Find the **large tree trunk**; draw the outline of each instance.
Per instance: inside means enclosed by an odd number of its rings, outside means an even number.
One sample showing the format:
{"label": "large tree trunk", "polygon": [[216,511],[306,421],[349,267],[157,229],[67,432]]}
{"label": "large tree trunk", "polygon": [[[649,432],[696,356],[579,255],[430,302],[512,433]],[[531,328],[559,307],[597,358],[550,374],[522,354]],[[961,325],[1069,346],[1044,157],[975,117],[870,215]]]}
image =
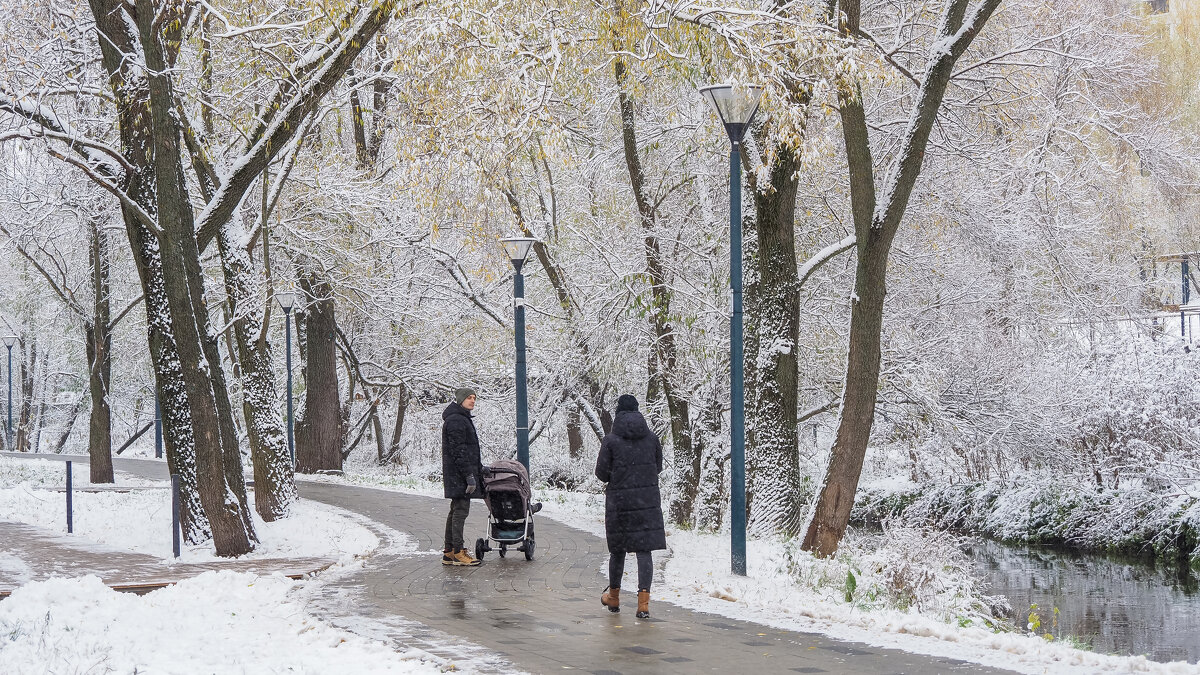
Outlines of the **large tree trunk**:
{"label": "large tree trunk", "polygon": [[299,275],[299,281],[307,302],[303,312],[305,347],[303,351],[305,379],[305,403],[304,416],[296,426],[296,448],[297,472],[308,473],[329,470],[340,471],[342,467],[341,450],[346,432],[342,414],[337,366],[335,305],[331,287],[327,279],[307,270]]}
{"label": "large tree trunk", "polygon": [[[165,289],[161,249],[154,233],[129,204],[122,204],[122,216],[145,298],[149,352],[155,375],[155,384],[161,405],[168,470],[179,477],[181,496],[181,529],[184,540],[190,544],[202,543],[210,537],[208,519],[200,499],[190,411],[174,335],[171,329]],[[90,0],[103,62],[114,96],[123,157],[132,168],[126,173],[125,192],[131,201],[146,210],[154,204],[154,163],[147,83],[137,59],[137,39],[122,3],[116,0]]]}
{"label": "large tree trunk", "polygon": [[92,223],[90,254],[94,300],[92,321],[85,325],[91,406],[89,430],[90,481],[94,483],[114,483],[111,441],[111,411],[108,398],[111,382],[111,326],[108,241],[108,235],[102,229],[100,220]]}
{"label": "large tree trunk", "polygon": [[156,186],[154,206],[161,235],[163,276],[171,322],[182,367],[193,426],[201,501],[205,507],[218,556],[235,556],[252,551],[255,538],[245,493],[238,443],[216,338],[209,319],[192,208],[186,189],[179,143],[180,134],[165,45],[176,44],[181,19],[159,21],[159,9],[153,0],[138,0],[136,18],[146,61]]}
{"label": "large tree trunk", "polygon": [[[875,176],[861,90],[857,85],[844,84],[839,103],[850,184],[852,214],[856,232],[858,256],[843,399],[839,424],[823,484],[801,547],[822,556],[834,555],[848,525],[873,423],[881,355],[880,345],[888,256],[921,168],[929,136],[957,61],[999,5],[1000,0],[982,0],[964,25],[969,0],[949,0],[934,44],[899,151],[891,163],[880,193],[885,201],[876,204]],[[841,0],[846,35],[857,35],[860,18],[859,0]]]}
{"label": "large tree trunk", "polygon": [[798,159],[789,149],[780,146],[777,160],[770,170],[768,186],[753,191],[757,234],[757,284],[752,310],[753,333],[756,337],[752,425],[755,441],[747,446],[748,480],[753,499],[750,505],[749,522],[752,531],[795,535],[800,529],[801,514],[798,499],[801,476],[799,466],[796,416],[798,392],[797,349],[799,316],[798,283],[795,244],[795,217]]}

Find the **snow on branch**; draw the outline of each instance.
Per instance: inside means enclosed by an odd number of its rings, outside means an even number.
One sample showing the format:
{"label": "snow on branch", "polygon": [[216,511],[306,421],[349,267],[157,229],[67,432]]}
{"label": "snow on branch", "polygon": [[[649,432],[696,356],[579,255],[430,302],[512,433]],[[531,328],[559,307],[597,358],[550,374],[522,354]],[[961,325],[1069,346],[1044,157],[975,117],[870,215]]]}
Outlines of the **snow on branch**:
{"label": "snow on branch", "polygon": [[[369,10],[361,12],[337,47],[321,59],[321,63],[308,82],[299,88],[289,102],[280,106],[259,131],[250,138],[242,153],[222,180],[222,185],[197,219],[197,236],[201,251],[212,240],[223,223],[230,218],[252,183],[272,158],[285,148],[303,126],[302,122],[341,78],[373,36],[392,18],[397,4],[395,0],[381,0],[373,3]],[[420,5],[421,1],[407,7],[405,12]]]}

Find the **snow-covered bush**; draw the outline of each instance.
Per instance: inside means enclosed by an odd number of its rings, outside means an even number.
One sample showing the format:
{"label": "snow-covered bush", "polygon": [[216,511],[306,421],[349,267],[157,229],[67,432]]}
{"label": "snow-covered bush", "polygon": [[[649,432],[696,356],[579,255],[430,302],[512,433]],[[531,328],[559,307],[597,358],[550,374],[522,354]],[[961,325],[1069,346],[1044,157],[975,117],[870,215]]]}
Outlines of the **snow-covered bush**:
{"label": "snow-covered bush", "polygon": [[863,610],[888,609],[916,611],[943,621],[962,625],[981,624],[990,627],[1001,625],[993,609],[1005,606],[1003,601],[987,595],[968,558],[963,552],[960,538],[946,532],[914,527],[888,525],[882,536],[851,531],[835,557],[823,559],[801,550],[797,541],[789,540],[784,547],[782,570],[797,583],[821,594],[830,602],[845,602]]}

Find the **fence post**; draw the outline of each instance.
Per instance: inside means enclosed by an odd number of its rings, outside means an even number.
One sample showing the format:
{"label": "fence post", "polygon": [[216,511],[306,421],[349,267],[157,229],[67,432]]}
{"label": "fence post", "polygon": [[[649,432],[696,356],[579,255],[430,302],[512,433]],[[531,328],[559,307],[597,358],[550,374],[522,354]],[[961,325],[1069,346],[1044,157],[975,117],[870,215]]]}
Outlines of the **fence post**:
{"label": "fence post", "polygon": [[179,476],[172,473],[171,478],[172,508],[172,547],[174,558],[180,557],[180,513],[179,490]]}
{"label": "fence post", "polygon": [[73,533],[73,528],[72,475],[72,461],[66,461],[66,506],[67,528],[67,533]]}

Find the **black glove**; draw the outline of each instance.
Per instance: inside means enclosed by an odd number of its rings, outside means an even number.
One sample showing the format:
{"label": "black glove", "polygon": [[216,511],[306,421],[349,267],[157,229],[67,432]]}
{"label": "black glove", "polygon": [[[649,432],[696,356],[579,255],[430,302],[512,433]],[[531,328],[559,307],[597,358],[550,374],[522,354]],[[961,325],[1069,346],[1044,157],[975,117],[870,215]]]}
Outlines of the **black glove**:
{"label": "black glove", "polygon": [[466,494],[470,495],[474,494],[477,489],[477,482],[475,476],[468,476],[466,480],[467,485],[465,490]]}

